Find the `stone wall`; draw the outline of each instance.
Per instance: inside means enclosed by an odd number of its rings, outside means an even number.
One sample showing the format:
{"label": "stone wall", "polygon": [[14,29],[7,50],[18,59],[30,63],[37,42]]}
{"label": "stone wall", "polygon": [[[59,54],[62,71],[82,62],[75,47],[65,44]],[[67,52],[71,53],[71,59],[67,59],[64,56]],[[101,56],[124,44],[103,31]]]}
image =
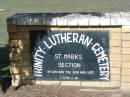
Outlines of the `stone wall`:
{"label": "stone wall", "polygon": [[[130,25],[129,17],[130,19],[130,13],[88,13],[86,14],[55,14],[49,15],[52,17],[45,16],[41,18],[40,19],[41,16],[26,14],[22,14],[18,15],[18,18],[16,19],[17,15],[12,18],[12,17],[7,20],[8,26],[9,37],[10,49],[10,58],[11,64],[10,71],[12,75],[12,86],[18,86],[24,84],[41,84],[54,85],[52,84],[59,85],[67,85],[88,87],[109,88],[117,88],[128,89],[130,86]],[[29,31],[34,30],[45,30],[43,29],[48,30],[78,30],[107,31],[109,32],[109,37],[110,55],[110,81],[55,81],[33,80],[32,73],[32,66],[30,48],[30,35]],[[39,21],[43,21],[41,22],[39,24]]]}
{"label": "stone wall", "polygon": [[121,83],[122,81],[121,85],[123,89],[130,89],[130,26],[122,26],[122,69],[121,73],[122,71],[121,76]]}

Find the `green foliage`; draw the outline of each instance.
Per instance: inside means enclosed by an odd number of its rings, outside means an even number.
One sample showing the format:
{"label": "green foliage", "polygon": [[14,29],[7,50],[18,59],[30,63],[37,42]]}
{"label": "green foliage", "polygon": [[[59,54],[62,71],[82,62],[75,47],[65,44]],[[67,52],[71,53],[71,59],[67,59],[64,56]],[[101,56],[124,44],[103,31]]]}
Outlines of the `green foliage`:
{"label": "green foliage", "polygon": [[0,47],[0,76],[9,76],[10,74],[10,72],[9,69],[10,71],[9,66],[10,66],[9,63],[10,65],[9,58],[9,50],[8,46],[3,46],[5,47]]}
{"label": "green foliage", "polygon": [[3,68],[0,68],[0,76],[9,76],[10,75],[9,71],[10,73],[9,69],[9,65],[6,65],[8,66],[4,66]]}

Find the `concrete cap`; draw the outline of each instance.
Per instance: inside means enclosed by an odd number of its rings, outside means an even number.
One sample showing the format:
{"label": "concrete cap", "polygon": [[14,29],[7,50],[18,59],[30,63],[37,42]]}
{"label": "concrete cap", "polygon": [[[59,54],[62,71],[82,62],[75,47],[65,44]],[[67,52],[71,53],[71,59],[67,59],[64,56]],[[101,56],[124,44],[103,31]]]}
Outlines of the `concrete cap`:
{"label": "concrete cap", "polygon": [[123,26],[121,25],[125,26],[130,25],[130,12],[115,12],[107,13],[93,12],[90,12],[86,13],[18,13],[13,16],[9,17],[7,20],[7,25],[36,25],[53,26]]}

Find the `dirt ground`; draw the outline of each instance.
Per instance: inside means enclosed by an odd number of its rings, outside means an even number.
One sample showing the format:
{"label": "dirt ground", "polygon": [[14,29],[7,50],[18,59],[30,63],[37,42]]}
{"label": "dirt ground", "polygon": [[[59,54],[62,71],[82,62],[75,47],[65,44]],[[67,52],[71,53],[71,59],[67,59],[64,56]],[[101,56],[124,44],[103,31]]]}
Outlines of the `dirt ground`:
{"label": "dirt ground", "polygon": [[15,89],[17,88],[11,87],[7,90],[5,94],[2,95],[2,93],[0,97],[130,97],[130,96],[126,95],[123,91],[119,90],[111,90],[107,91],[109,90],[89,89],[76,87],[66,86],[52,86],[36,85],[28,85]]}

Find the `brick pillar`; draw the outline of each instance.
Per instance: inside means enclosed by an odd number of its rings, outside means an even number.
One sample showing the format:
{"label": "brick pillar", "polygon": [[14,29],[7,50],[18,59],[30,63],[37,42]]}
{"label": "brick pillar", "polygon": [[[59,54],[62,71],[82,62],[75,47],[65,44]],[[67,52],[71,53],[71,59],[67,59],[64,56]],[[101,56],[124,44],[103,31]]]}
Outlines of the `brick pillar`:
{"label": "brick pillar", "polygon": [[130,92],[130,26],[122,26],[122,73],[121,77],[122,85],[121,86],[123,90],[129,90]]}

